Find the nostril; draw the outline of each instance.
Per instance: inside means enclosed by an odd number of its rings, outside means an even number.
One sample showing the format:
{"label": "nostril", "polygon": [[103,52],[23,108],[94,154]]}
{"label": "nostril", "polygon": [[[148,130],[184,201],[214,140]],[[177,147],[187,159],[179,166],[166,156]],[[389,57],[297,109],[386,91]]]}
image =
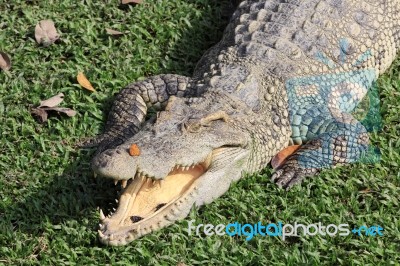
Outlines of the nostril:
{"label": "nostril", "polygon": [[122,152],[122,151],[118,149],[115,151],[117,154],[121,154]]}
{"label": "nostril", "polygon": [[108,161],[103,160],[99,162],[99,166],[102,168],[106,168],[108,163],[106,162]]}
{"label": "nostril", "polygon": [[104,154],[108,156],[113,156],[113,152],[110,150],[109,150],[104,153]]}

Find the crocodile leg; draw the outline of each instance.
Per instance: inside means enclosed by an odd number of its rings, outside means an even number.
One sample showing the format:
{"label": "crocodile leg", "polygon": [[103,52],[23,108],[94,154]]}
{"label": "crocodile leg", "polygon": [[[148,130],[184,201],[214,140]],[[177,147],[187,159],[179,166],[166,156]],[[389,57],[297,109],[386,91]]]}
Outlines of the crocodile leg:
{"label": "crocodile leg", "polygon": [[189,78],[183,76],[172,74],[164,74],[151,77],[144,80],[133,83],[124,88],[116,97],[111,108],[105,128],[104,133],[97,137],[97,138],[86,143],[82,146],[89,147],[98,146],[97,152],[101,152],[109,147],[113,147],[122,143],[123,141],[137,133],[145,119],[149,107],[158,111],[165,107],[170,96],[175,96],[182,97],[188,86]]}
{"label": "crocodile leg", "polygon": [[294,185],[302,182],[305,177],[316,175],[324,168],[329,168],[338,165],[351,163],[359,161],[367,154],[369,139],[367,132],[363,125],[347,113],[342,113],[339,117],[336,113],[336,119],[327,124],[332,130],[321,134],[312,140],[302,146],[291,156],[288,159],[278,171],[273,174],[272,181],[276,182],[278,186],[289,189]]}

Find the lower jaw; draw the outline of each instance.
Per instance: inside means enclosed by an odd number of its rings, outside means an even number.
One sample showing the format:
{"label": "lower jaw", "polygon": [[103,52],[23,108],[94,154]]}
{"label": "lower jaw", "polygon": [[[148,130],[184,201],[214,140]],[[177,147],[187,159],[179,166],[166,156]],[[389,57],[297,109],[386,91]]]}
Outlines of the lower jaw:
{"label": "lower jaw", "polygon": [[127,226],[116,231],[108,230],[109,225],[107,222],[102,226],[106,228],[104,233],[99,229],[99,236],[100,242],[106,245],[117,246],[125,245],[145,235],[172,224],[177,221],[186,218],[195,202],[198,190],[194,185],[193,190],[189,191],[181,197],[168,205],[156,215],[147,218],[131,226]]}
{"label": "lower jaw", "polygon": [[99,233],[100,239],[104,244],[113,245],[123,245],[143,235],[172,223],[174,221],[186,217],[193,203],[191,199],[197,191],[196,182],[205,173],[207,169],[205,165],[200,164],[188,170],[178,170],[172,171],[164,180],[162,185],[156,180],[154,184],[147,178],[138,178],[130,183],[121,196],[118,208],[112,216],[102,217]]}

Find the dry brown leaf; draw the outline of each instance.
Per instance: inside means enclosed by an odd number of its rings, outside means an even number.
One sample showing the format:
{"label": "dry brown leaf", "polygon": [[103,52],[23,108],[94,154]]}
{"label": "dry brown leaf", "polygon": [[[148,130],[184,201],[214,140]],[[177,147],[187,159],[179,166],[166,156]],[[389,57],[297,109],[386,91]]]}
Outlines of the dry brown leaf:
{"label": "dry brown leaf", "polygon": [[40,102],[39,108],[42,107],[53,107],[57,106],[62,102],[64,98],[64,94],[62,93],[60,93],[46,100]]}
{"label": "dry brown leaf", "polygon": [[52,112],[63,113],[70,117],[75,116],[77,112],[69,108],[57,107],[63,100],[64,98],[64,93],[60,93],[46,100],[42,101],[41,101],[39,106],[31,109],[31,113],[37,117],[42,124],[48,120],[48,115]]}
{"label": "dry brown leaf", "polygon": [[47,121],[48,120],[48,116],[50,112],[64,113],[65,114],[69,117],[75,116],[77,112],[69,108],[55,107],[35,107],[37,108],[32,108],[31,113],[36,116],[37,116],[40,122],[43,123]]}
{"label": "dry brown leaf", "polygon": [[274,156],[272,160],[271,161],[271,166],[275,169],[279,168],[285,162],[287,158],[300,148],[301,145],[293,145],[287,147]]}
{"label": "dry brown leaf", "polygon": [[11,62],[10,58],[6,53],[2,52],[0,52],[0,68],[5,71],[9,70],[11,67]]}
{"label": "dry brown leaf", "polygon": [[48,46],[55,42],[55,41],[59,39],[59,36],[52,20],[42,20],[36,25],[35,30],[35,37],[36,41],[40,44],[43,44],[44,46]]}
{"label": "dry brown leaf", "polygon": [[37,116],[40,122],[42,123],[46,122],[48,118],[48,114],[44,109],[40,108],[32,108],[31,113],[36,116]]}
{"label": "dry brown leaf", "polygon": [[121,4],[138,4],[142,3],[142,0],[121,0]]}
{"label": "dry brown leaf", "polygon": [[115,36],[120,36],[124,34],[123,32],[122,34],[122,32],[107,28],[106,27],[106,31],[108,35]]}
{"label": "dry brown leaf", "polygon": [[140,154],[140,150],[138,146],[136,145],[138,144],[133,144],[130,146],[129,153],[132,156],[139,156]]}
{"label": "dry brown leaf", "polygon": [[54,111],[58,112],[63,113],[70,117],[75,116],[77,112],[69,108],[57,107],[51,107],[47,108],[40,108],[47,111]]}
{"label": "dry brown leaf", "polygon": [[94,88],[93,87],[90,82],[82,72],[79,72],[77,76],[77,80],[80,85],[84,88],[90,91],[95,92]]}

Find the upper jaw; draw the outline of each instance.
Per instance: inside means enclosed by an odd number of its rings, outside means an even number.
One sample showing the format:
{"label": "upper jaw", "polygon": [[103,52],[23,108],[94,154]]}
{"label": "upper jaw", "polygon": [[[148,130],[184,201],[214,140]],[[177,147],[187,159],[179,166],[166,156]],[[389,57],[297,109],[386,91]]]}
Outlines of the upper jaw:
{"label": "upper jaw", "polygon": [[178,160],[173,158],[169,154],[165,155],[166,159],[154,159],[157,157],[161,158],[159,154],[150,152],[143,150],[139,156],[131,156],[128,151],[129,149],[123,146],[120,146],[114,149],[110,149],[103,152],[94,157],[91,164],[94,174],[100,176],[118,181],[129,180],[135,178],[135,176],[144,176],[153,180],[162,180],[171,172],[175,169],[182,168],[187,170],[202,162],[206,161],[213,149],[211,148],[206,148],[194,154],[187,155]]}

